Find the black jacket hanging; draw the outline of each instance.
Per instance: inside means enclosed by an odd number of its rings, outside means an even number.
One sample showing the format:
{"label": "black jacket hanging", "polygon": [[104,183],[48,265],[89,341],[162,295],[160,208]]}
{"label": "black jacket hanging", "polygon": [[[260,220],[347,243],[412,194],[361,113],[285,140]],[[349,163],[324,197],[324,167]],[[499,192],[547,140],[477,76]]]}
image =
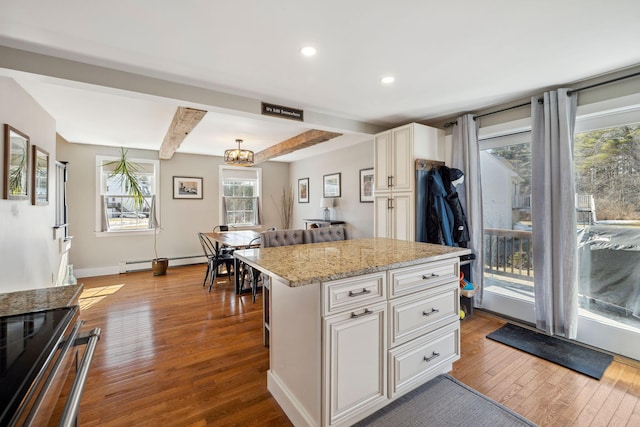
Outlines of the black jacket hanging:
{"label": "black jacket hanging", "polygon": [[466,217],[455,187],[456,186],[451,183],[464,176],[462,172],[458,169],[451,169],[445,166],[441,166],[439,170],[447,194],[445,198],[450,208],[453,215],[452,240],[457,246],[466,247],[467,243],[470,239]]}

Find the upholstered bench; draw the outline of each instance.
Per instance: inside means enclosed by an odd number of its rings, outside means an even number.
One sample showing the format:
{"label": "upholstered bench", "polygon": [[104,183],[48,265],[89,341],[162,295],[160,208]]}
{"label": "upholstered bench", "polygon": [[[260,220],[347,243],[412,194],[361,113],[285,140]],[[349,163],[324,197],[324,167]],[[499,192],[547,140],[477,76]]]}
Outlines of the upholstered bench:
{"label": "upholstered bench", "polygon": [[261,247],[271,247],[322,242],[342,240],[348,240],[348,235],[346,227],[322,227],[307,230],[299,229],[290,229],[270,231],[266,231],[261,233],[262,238],[261,243]]}

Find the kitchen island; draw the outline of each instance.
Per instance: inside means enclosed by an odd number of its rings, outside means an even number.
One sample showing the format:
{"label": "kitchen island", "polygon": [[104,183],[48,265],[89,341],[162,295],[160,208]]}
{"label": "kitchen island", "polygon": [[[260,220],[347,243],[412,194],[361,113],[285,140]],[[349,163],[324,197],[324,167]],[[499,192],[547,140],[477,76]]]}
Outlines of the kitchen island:
{"label": "kitchen island", "polygon": [[264,317],[270,351],[270,367],[267,380],[268,389],[293,423],[297,426],[321,426],[350,425],[383,407],[402,395],[440,374],[451,370],[453,361],[459,359],[459,256],[471,253],[466,249],[381,238],[372,238],[244,250],[233,253],[237,258],[263,273]]}

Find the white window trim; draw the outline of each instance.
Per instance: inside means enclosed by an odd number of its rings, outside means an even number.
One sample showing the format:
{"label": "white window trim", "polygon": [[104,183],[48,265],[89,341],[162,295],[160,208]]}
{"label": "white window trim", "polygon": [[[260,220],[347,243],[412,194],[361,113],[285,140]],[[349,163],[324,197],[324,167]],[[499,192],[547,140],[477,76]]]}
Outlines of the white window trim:
{"label": "white window trim", "polygon": [[[263,183],[262,178],[262,168],[237,166],[221,165],[219,167],[219,198],[218,202],[219,208],[219,219],[218,224],[225,224],[224,214],[222,201],[222,197],[224,197],[224,187],[223,189],[224,170],[252,170],[256,172],[258,179],[258,199],[259,209],[262,214],[264,214],[262,203],[263,203],[262,192]],[[239,229],[261,229],[262,225],[258,224],[253,226],[243,226],[237,228]]]}
{"label": "white window trim", "polygon": [[[110,156],[96,155],[95,204],[95,221],[94,236],[99,237],[130,236],[137,235],[146,235],[155,233],[153,229],[137,230],[133,231],[129,230],[123,231],[118,230],[106,231],[102,231],[101,214],[102,207],[101,202],[101,165],[106,161],[117,161],[121,157],[115,156]],[[155,196],[157,212],[156,213],[158,221],[161,225],[160,214],[160,164],[159,160],[139,158],[131,158],[130,161],[134,163],[146,163],[154,165],[156,187],[155,190]],[[157,232],[161,232],[161,228],[158,228]]]}

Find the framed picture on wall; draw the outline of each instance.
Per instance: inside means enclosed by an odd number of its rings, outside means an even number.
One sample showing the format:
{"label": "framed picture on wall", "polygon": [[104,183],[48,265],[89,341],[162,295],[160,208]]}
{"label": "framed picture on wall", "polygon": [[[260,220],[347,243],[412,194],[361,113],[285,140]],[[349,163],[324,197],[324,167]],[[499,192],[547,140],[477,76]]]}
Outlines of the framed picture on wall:
{"label": "framed picture on wall", "polygon": [[369,168],[360,170],[360,180],[359,178],[360,186],[360,203],[372,203],[374,200],[373,192],[374,184],[374,168]]}
{"label": "framed picture on wall", "polygon": [[191,177],[173,176],[173,199],[203,199],[203,177]]}
{"label": "framed picture on wall", "polygon": [[29,174],[32,166],[29,161],[30,157],[30,138],[25,134],[5,123],[4,130],[4,174],[3,197],[6,199],[20,200],[29,198]]}
{"label": "framed picture on wall", "polygon": [[298,180],[298,203],[309,203],[309,178],[303,178]]}
{"label": "framed picture on wall", "polygon": [[49,153],[45,150],[35,145],[32,145],[32,159],[33,163],[31,180],[32,190],[31,196],[33,205],[48,205],[48,196],[49,192],[48,190],[49,182],[48,178],[49,172]]}
{"label": "framed picture on wall", "polygon": [[335,174],[323,175],[323,197],[327,198],[332,197],[341,197],[341,173],[333,173]]}

